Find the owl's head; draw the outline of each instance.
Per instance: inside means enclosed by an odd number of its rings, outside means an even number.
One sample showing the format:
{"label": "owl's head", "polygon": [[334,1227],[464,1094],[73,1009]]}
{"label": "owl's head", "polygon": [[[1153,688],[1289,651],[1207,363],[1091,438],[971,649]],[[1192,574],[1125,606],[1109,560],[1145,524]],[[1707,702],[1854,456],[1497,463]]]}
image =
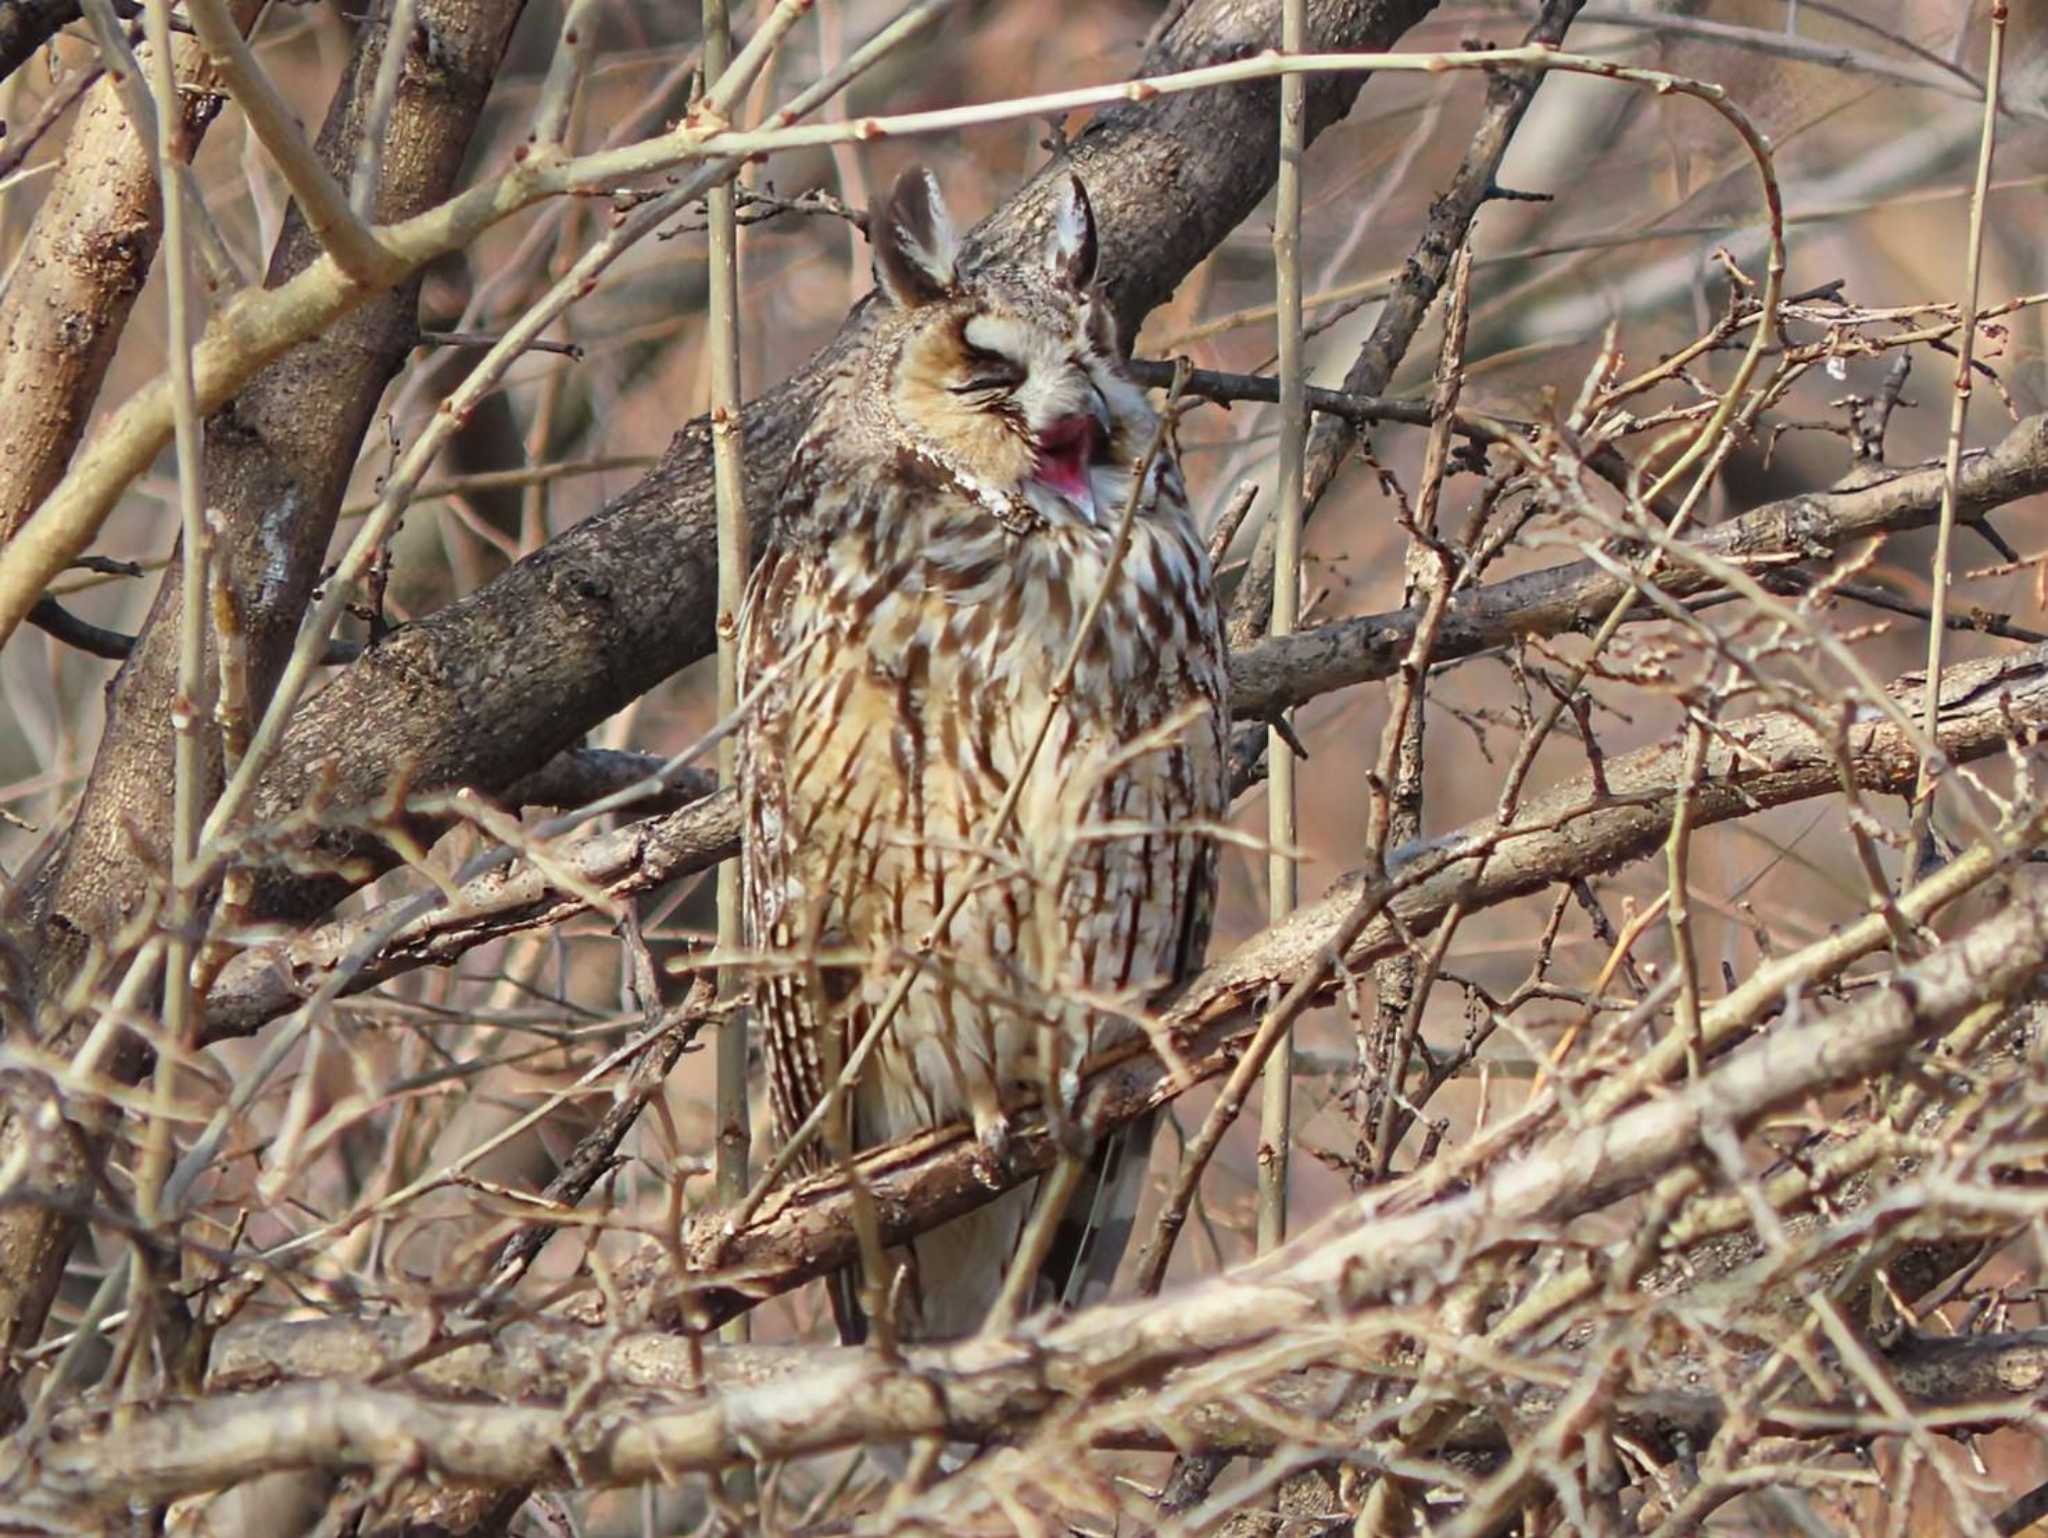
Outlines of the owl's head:
{"label": "owl's head", "polygon": [[878,288],[894,312],[883,324],[891,345],[887,384],[891,413],[915,445],[974,490],[1025,503],[1049,518],[1112,523],[1129,485],[1129,467],[1145,452],[1157,420],[1145,395],[1122,369],[1113,320],[1096,291],[1097,236],[1093,212],[1081,182],[1063,177],[1051,202],[1048,232],[1035,261],[972,264],[962,260],[957,233],[934,177],[919,166],[901,175],[886,202],[871,217],[869,233]]}

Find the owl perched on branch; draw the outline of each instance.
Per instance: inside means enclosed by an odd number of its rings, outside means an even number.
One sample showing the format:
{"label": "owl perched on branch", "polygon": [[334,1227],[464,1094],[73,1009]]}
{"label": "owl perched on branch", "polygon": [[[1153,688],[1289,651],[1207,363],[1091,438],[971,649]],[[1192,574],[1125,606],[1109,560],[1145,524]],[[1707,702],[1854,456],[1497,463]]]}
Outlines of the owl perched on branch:
{"label": "owl perched on branch", "polygon": [[[1226,673],[1209,563],[1156,411],[1123,369],[1110,313],[1094,292],[1097,236],[1085,189],[1069,176],[1055,193],[1040,261],[965,264],[934,178],[913,168],[870,219],[880,309],[863,341],[836,369],[791,463],[743,617],[742,689],[754,697],[740,747],[746,925],[774,1113],[786,1138],[818,1103],[894,992],[902,995],[847,1104],[849,1118],[810,1146],[805,1165],[965,1118],[991,1159],[1002,1150],[1010,1107],[1036,1099],[1060,1108],[1082,1058],[1199,959],[1214,893],[1214,826],[1225,811]],[[1030,1189],[1012,1191],[918,1239],[906,1334],[931,1339],[974,1330],[997,1294],[1029,1209]],[[1100,1178],[1075,1207],[1104,1214],[1111,1168],[1121,1165],[1126,1233],[1145,1159],[1126,1139],[1097,1150]],[[1089,1272],[1047,1278],[1062,1296],[1107,1279],[1123,1237],[1077,1247]],[[834,1294],[842,1335],[862,1329],[843,1288]]]}

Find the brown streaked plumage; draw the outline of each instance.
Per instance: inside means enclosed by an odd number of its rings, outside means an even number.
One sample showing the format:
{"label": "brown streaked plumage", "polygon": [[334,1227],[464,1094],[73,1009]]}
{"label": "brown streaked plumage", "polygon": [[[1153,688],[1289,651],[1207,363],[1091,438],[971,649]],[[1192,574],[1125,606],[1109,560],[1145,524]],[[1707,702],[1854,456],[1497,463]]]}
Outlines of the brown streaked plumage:
{"label": "brown streaked plumage", "polygon": [[[1078,181],[1056,198],[1042,265],[962,267],[935,182],[913,169],[872,218],[875,264],[885,308],[831,380],[785,478],[773,536],[754,577],[742,623],[743,689],[760,692],[741,736],[748,947],[764,956],[755,993],[775,1114],[785,1136],[816,1104],[906,966],[918,974],[853,1097],[850,1144],[857,1149],[965,1117],[991,1151],[1002,1144],[1006,1108],[1046,1086],[1071,1093],[1070,1073],[1114,1016],[1080,999],[1141,1005],[1197,959],[1213,894],[1215,847],[1207,829],[1225,810],[1226,677],[1210,571],[1170,450],[1150,464],[1125,558],[1111,571],[1118,524],[1159,419],[1120,365],[1111,320],[1093,295],[1096,232]],[[917,1240],[918,1310],[911,1333],[932,1338],[975,1328],[996,1293],[1029,1204],[1020,1190]],[[1104,582],[1109,594],[1037,759],[1025,761],[1077,631]],[[969,894],[927,955],[914,955],[964,881]],[[996,812],[1021,774],[1015,815],[998,830]],[[1039,1062],[1041,1038],[1057,1042],[1058,1064]],[[1098,1247],[1093,1264],[1113,1263],[1120,1239]]]}

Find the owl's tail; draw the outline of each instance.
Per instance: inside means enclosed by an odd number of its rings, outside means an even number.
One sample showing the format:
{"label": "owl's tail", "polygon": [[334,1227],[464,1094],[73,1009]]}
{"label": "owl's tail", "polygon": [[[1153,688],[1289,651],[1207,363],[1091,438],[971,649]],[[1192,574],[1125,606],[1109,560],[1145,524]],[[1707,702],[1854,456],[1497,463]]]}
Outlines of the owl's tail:
{"label": "owl's tail", "polygon": [[1078,1309],[1106,1297],[1129,1242],[1146,1184],[1156,1119],[1151,1114],[1125,1125],[1103,1139],[1092,1154],[1088,1170],[1060,1224],[1044,1269],[1044,1282],[1064,1309]]}
{"label": "owl's tail", "polygon": [[[1068,1310],[1093,1303],[1107,1294],[1131,1235],[1146,1180],[1154,1122],[1149,1116],[1120,1129],[1097,1144],[1084,1177],[1058,1225],[1033,1298],[1034,1307],[1056,1302]],[[914,1239],[918,1293],[900,1331],[907,1341],[963,1338],[979,1329],[999,1293],[1039,1190],[1036,1182],[1005,1193],[988,1204]],[[855,1345],[866,1338],[866,1320],[857,1297],[858,1273],[848,1268],[831,1277],[831,1305],[842,1342]]]}
{"label": "owl's tail", "polygon": [[[899,1339],[912,1342],[959,1338],[977,1331],[999,1293],[1036,1193],[1036,1182],[1008,1191],[988,1204],[915,1238],[910,1245],[915,1258],[916,1286],[898,1323]],[[830,1302],[842,1344],[859,1344],[867,1338],[868,1322],[858,1296],[859,1268],[848,1266],[830,1277]]]}

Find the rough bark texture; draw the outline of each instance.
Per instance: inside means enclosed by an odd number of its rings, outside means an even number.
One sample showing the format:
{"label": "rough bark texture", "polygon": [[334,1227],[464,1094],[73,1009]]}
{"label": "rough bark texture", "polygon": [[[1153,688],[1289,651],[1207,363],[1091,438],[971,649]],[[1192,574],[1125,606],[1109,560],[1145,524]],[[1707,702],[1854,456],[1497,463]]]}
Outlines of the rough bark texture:
{"label": "rough bark texture", "polygon": [[[1859,472],[1834,488],[1767,504],[1700,534],[1687,548],[1759,566],[1822,556],[1861,538],[1928,526],[1940,510],[1944,477],[1938,468]],[[1333,690],[1390,676],[1411,645],[1422,611],[1413,607],[1341,620],[1285,637],[1270,637],[1231,657],[1232,701],[1242,719],[1259,720]],[[588,905],[535,862],[521,858],[465,884],[459,898],[403,926],[359,972],[347,991],[359,991],[421,966],[447,964],[489,940],[559,922]],[[551,861],[616,898],[627,898],[710,867],[736,853],[739,832],[736,800],[728,794],[641,819],[556,852]],[[1438,659],[1465,656],[1523,638],[1564,634],[1621,600],[1625,580],[1597,561],[1574,561],[1468,590],[1454,599],[1436,637]],[[241,952],[223,969],[208,998],[208,1039],[248,1034],[312,996],[372,930],[390,921],[392,904]],[[2036,416],[2017,423],[1998,444],[1965,458],[1958,487],[1965,518],[2048,488],[2048,417]],[[1667,564],[1660,585],[1674,596],[1706,591],[1712,579],[1681,559]],[[545,780],[534,776],[513,789],[519,800],[547,803]],[[626,782],[585,776],[578,779],[587,799]],[[586,749],[557,760],[547,773],[586,764],[592,754]],[[699,780],[694,793],[709,796],[710,786]],[[637,761],[621,773],[643,773]]]}
{"label": "rough bark texture", "polygon": [[[435,1321],[395,1317],[268,1321],[230,1328],[217,1344],[207,1386],[216,1393],[253,1393],[307,1380],[371,1382],[433,1398],[563,1403],[594,1379],[621,1395],[719,1396],[874,1363],[872,1353],[813,1344],[748,1346],[700,1345],[660,1332],[603,1333],[549,1317],[507,1325],[471,1349],[435,1351],[447,1328]],[[1923,1410],[1967,1405],[2048,1385],[2048,1330],[1956,1337],[1903,1336],[1884,1353],[1884,1362],[1901,1392]],[[1252,1392],[1250,1414],[1223,1400],[1187,1406],[1183,1426],[1202,1446],[1237,1455],[1262,1457],[1286,1445],[1285,1429],[1257,1413],[1268,1406],[1369,1432],[1376,1401],[1366,1376],[1318,1366],[1272,1379]],[[1725,1420],[1725,1407],[1712,1392],[1702,1392],[1699,1360],[1646,1361],[1618,1408],[1630,1433],[1656,1442],[1681,1429],[1703,1444]],[[1468,1417],[1444,1440],[1447,1447],[1497,1452],[1504,1444],[1500,1420],[1482,1411]],[[1175,1443],[1134,1415],[1101,1445],[1171,1451]],[[1555,1386],[1530,1384],[1514,1395],[1514,1420],[1531,1427],[1559,1401]],[[1808,1413],[1827,1405],[1848,1416],[1857,1411],[1853,1395],[1828,1401],[1808,1383],[1785,1402]],[[1748,1381],[1769,1362],[1761,1348],[1723,1368],[1736,1381]],[[1827,1434],[1812,1421],[1782,1420],[1773,1424],[1792,1434]],[[1155,1393],[1150,1385],[1126,1392],[1134,1411]],[[911,1353],[911,1362],[926,1363],[938,1354],[927,1349]],[[973,1428],[1000,1437],[1009,1427]]]}
{"label": "rough bark texture", "polygon": [[[711,648],[714,582],[708,433],[700,421],[680,431],[655,472],[601,515],[548,545],[473,595],[371,650],[297,715],[258,802],[259,816],[286,815],[318,791],[346,804],[371,804],[400,782],[422,789],[463,783],[495,792],[540,766],[585,730]],[[251,632],[255,698],[266,694],[327,542],[344,472],[384,383],[411,343],[411,288],[380,299],[318,341],[296,349],[209,423],[208,498],[230,514],[223,557]],[[1173,288],[1271,188],[1277,87],[1269,82],[1121,106],[1103,112],[1071,148],[1071,161],[1094,188],[1112,299],[1128,329]],[[76,826],[31,904],[42,922],[36,974],[46,1003],[78,972],[89,939],[111,935],[165,866],[177,577],[174,563],[137,647],[114,684],[110,721]],[[438,47],[409,61],[398,117],[387,137],[387,178],[418,178],[379,204],[388,219],[444,196],[517,6],[514,0],[438,0],[422,13]],[[1153,74],[1252,56],[1278,42],[1279,0],[1217,0],[1180,9],[1138,67]],[[75,1230],[68,1218],[24,1210],[0,1218],[0,1309],[17,1341],[34,1338]],[[814,363],[745,413],[750,501],[763,507],[807,418]],[[1320,0],[1311,6],[1311,42],[1317,49],[1385,49],[1432,7],[1433,0]],[[1044,175],[975,234],[996,251],[1043,238]],[[259,912],[309,917],[347,890],[342,880],[281,875],[259,893]],[[1364,81],[1318,76],[1308,90],[1311,133],[1344,115]],[[344,87],[321,140],[331,164],[352,133],[352,92]],[[285,237],[273,277],[307,258],[304,234]],[[366,43],[351,75],[366,90],[375,60]],[[22,1131],[18,1117],[0,1129],[0,1146]]]}
{"label": "rough bark texture", "polygon": [[[1833,488],[1776,500],[1696,536],[1687,546],[1719,559],[1767,570],[1774,564],[1822,556],[1868,536],[1928,526],[1939,512],[1944,476],[1940,468],[1858,470]],[[1286,709],[1334,689],[1390,675],[1413,640],[1420,611],[1408,609],[1347,618],[1287,637],[1266,638],[1232,656],[1234,698],[1264,700],[1270,710]],[[1435,661],[1467,656],[1523,638],[1564,634],[1596,621],[1624,597],[1628,584],[1607,564],[1588,559],[1534,571],[1468,590],[1455,598],[1433,646]],[[2048,488],[2048,416],[2030,416],[2015,424],[1996,445],[1962,460],[1957,513],[1966,520]],[[1681,559],[1665,562],[1656,580],[1662,592],[1678,598],[1705,592],[1718,584],[1706,571]]]}
{"label": "rough bark texture", "polygon": [[[259,711],[284,662],[326,553],[343,492],[377,402],[416,341],[417,280],[370,300],[316,339],[292,349],[206,424],[205,497],[224,525],[214,556],[234,591],[248,643],[252,704]],[[134,650],[115,678],[109,717],[82,807],[56,871],[42,975],[48,980],[69,972],[77,937],[108,935],[168,860],[163,798],[170,776],[181,566],[170,564]],[[386,141],[376,216],[381,222],[407,217],[443,199],[452,189],[521,0],[439,0],[422,8],[420,21],[439,40],[431,58],[412,41]],[[367,27],[316,148],[330,169],[345,181],[381,54],[382,29]],[[309,265],[321,248],[293,205],[265,279],[273,288]]]}
{"label": "rough bark texture", "polygon": [[[115,81],[105,76],[87,94],[50,192],[28,233],[21,259],[0,298],[0,415],[8,424],[8,451],[0,457],[0,544],[4,542],[60,479],[83,430],[161,239],[163,214],[150,149],[133,133]],[[75,1230],[66,1220],[19,1211],[0,1221],[0,1360],[35,1337],[54,1295]],[[220,108],[219,99],[199,91],[181,93],[185,150],[189,156]],[[181,38],[173,44],[173,67],[181,83],[202,81],[211,70],[196,42]],[[63,1156],[72,1146],[61,1139],[47,1151],[60,1187],[77,1176]],[[18,1114],[0,1121],[0,1151],[11,1154],[23,1130]],[[258,7],[254,0],[242,0],[232,8],[236,24],[247,27]],[[162,827],[164,774],[153,791],[156,804],[144,821]],[[0,1394],[0,1423],[13,1418],[12,1379]],[[26,18],[0,6],[0,27],[15,26]],[[0,66],[5,64],[6,36],[0,33]]]}
{"label": "rough bark texture", "polygon": [[[19,263],[0,294],[0,400],[7,424],[7,452],[0,456],[0,543],[4,543],[56,485],[81,437],[135,300],[146,280],[161,236],[162,212],[149,148],[132,133],[118,85],[104,76],[87,93],[48,192],[30,228]],[[222,103],[201,90],[182,93],[184,143],[193,150]],[[203,53],[190,38],[173,42],[174,68],[181,83],[199,83],[209,71]],[[0,77],[5,75],[9,33],[26,22],[28,8],[0,3]],[[255,0],[243,0],[234,8],[237,25],[247,25],[257,8]]]}
{"label": "rough bark texture", "polygon": [[[233,594],[247,640],[252,699],[258,710],[276,679],[323,561],[347,479],[378,401],[416,339],[416,284],[371,300],[320,337],[289,352],[206,424],[205,496],[223,525],[214,558]],[[35,964],[40,1030],[47,1043],[61,1043],[67,1022],[53,1003],[75,988],[94,942],[108,943],[169,867],[169,814],[181,564],[172,559],[133,652],[110,686],[108,728],[64,849],[31,904],[43,921]],[[377,212],[382,219],[407,217],[450,193],[523,0],[427,0],[401,81],[381,164]],[[0,1313],[9,1346],[35,1338],[76,1233],[74,1220],[55,1211],[22,1208],[0,1216]],[[367,111],[384,32],[367,27],[320,136],[319,153],[340,178],[349,176],[360,117]],[[274,253],[268,280],[273,286],[311,263],[319,248],[294,207]],[[49,1173],[59,1195],[85,1190],[86,1173],[75,1157],[54,1159]],[[19,1115],[0,1126],[0,1151],[25,1134]],[[111,1072],[130,1076],[140,1059],[132,1039]],[[82,1154],[78,1139],[63,1139],[58,1148]],[[433,48],[414,46],[431,31]],[[205,677],[218,676],[210,656]]]}

